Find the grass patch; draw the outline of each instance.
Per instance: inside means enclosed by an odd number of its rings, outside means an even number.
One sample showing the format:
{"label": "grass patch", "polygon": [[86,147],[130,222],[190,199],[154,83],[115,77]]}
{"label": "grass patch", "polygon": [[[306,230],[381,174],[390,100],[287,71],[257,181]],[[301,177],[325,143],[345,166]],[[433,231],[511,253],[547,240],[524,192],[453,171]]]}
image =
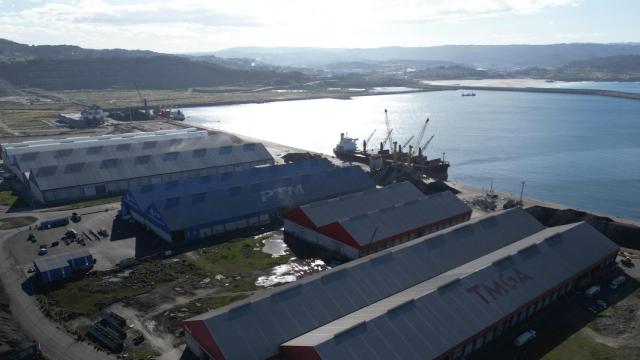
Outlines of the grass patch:
{"label": "grass patch", "polygon": [[147,347],[143,347],[143,348],[134,349],[130,352],[131,356],[132,359],[137,360],[143,360],[152,359],[157,357],[161,355],[159,352],[153,349]]}
{"label": "grass patch", "polygon": [[53,120],[57,119],[58,111],[3,111],[1,114],[4,123],[10,128],[15,130],[31,128],[37,127],[40,128],[48,126],[41,121],[46,119]]}
{"label": "grass patch", "polygon": [[[286,256],[274,257],[261,251],[262,243],[266,236],[242,238],[205,248],[199,251],[196,258],[185,256],[181,258],[195,266],[208,276],[213,276],[220,274],[226,277],[240,276],[244,278],[250,277],[253,284],[253,275],[257,272],[261,272],[275,266],[287,263],[288,257]],[[246,291],[254,289],[254,287],[238,288],[228,290],[241,291]],[[228,286],[232,286],[239,280],[235,280]]]}
{"label": "grass patch", "polygon": [[561,344],[545,355],[542,359],[547,360],[564,360],[569,359],[592,360],[619,360],[630,359],[633,357],[624,350],[613,348],[596,341],[586,334],[581,332],[577,332]]}
{"label": "grass patch", "polygon": [[11,191],[0,191],[0,206],[6,206],[12,209],[17,209],[26,208],[30,206],[23,198],[16,195]]}
{"label": "grass patch", "polygon": [[13,217],[0,219],[0,230],[7,230],[29,225],[34,223],[38,219],[31,216],[19,216],[17,217]]}
{"label": "grass patch", "polygon": [[109,304],[145,293],[154,289],[157,285],[182,280],[188,280],[197,269],[182,261],[169,261],[151,260],[143,262],[136,266],[129,273],[111,274],[103,272],[92,273],[79,280],[67,283],[49,291],[46,295],[46,309],[49,309],[51,317],[66,320],[81,316],[90,316]]}
{"label": "grass patch", "polygon": [[19,198],[15,195],[14,195],[12,191],[1,191],[0,194],[0,205],[5,206],[12,206],[18,199]]}
{"label": "grass patch", "polygon": [[71,210],[88,207],[107,204],[116,203],[120,202],[122,197],[120,195],[115,197],[103,198],[84,201],[74,203],[63,206],[58,209],[63,210]]}

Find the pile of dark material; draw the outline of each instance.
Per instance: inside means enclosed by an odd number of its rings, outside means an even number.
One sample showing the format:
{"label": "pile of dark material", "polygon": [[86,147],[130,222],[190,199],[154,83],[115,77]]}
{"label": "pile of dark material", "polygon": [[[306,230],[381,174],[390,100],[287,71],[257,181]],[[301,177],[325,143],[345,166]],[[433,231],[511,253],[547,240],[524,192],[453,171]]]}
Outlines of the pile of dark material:
{"label": "pile of dark material", "polygon": [[300,153],[288,153],[280,157],[286,162],[284,163],[288,163],[300,161],[313,159],[317,159],[321,158],[321,156],[317,154],[312,154],[308,152],[304,152]]}
{"label": "pile of dark material", "polygon": [[396,182],[409,181],[425,195],[429,195],[446,191],[450,191],[455,194],[459,194],[459,191],[449,186],[444,181],[437,180],[426,183],[423,180],[420,172],[410,167],[405,166],[401,164],[386,166],[379,170],[371,172],[371,176],[375,183],[380,186],[386,186]]}
{"label": "pile of dark material", "polygon": [[122,351],[123,347],[123,343],[126,338],[126,320],[113,312],[102,315],[101,319],[93,324],[86,333],[86,336],[108,350],[114,353],[118,353]]}
{"label": "pile of dark material", "polygon": [[640,249],[640,227],[615,221],[610,218],[591,214],[581,211],[570,209],[556,209],[540,206],[533,206],[525,209],[530,213],[545,226],[558,226],[583,221],[587,222],[606,236],[620,246],[635,249]]}

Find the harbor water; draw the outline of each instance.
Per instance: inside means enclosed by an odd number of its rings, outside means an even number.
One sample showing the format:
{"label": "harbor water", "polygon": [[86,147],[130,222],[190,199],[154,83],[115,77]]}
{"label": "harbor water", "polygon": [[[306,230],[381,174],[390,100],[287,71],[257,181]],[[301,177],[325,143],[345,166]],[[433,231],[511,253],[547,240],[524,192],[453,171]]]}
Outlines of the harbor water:
{"label": "harbor water", "polygon": [[521,182],[525,180],[525,196],[591,211],[640,220],[640,101],[596,96],[515,92],[476,91],[476,97],[461,97],[458,91],[433,92],[357,97],[351,100],[321,99],[185,109],[188,122],[304,149],[331,154],[341,131],[360,139],[359,144],[375,129],[371,145],[377,147],[385,134],[384,109],[388,109],[394,139],[402,144],[413,135],[417,136],[426,118],[430,119],[423,141],[436,134],[426,153],[431,157],[441,157],[443,152],[450,162],[449,179],[457,182],[519,194]]}

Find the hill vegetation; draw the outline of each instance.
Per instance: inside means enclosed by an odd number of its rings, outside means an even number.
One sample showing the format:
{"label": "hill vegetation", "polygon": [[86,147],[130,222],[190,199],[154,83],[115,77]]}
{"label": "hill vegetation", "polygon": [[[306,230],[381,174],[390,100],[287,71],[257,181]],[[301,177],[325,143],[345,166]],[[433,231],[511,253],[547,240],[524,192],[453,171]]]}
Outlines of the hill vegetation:
{"label": "hill vegetation", "polygon": [[253,84],[268,85],[285,85],[303,78],[300,73],[267,71],[259,70],[255,71],[232,69],[215,64],[200,62],[173,56],[151,56],[153,57],[66,59],[53,60],[41,59],[8,63],[0,63],[0,75],[15,87],[36,88],[55,90],[126,88],[165,89],[187,88],[200,86],[241,85]]}

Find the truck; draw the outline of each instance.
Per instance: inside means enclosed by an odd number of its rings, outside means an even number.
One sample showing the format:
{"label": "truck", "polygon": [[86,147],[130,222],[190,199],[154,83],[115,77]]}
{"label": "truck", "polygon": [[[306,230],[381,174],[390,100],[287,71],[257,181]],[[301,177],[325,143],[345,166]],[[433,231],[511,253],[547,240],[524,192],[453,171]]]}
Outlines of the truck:
{"label": "truck", "polygon": [[38,229],[41,230],[51,229],[52,228],[64,226],[69,224],[69,218],[67,217],[64,217],[60,218],[43,221],[39,224]]}
{"label": "truck", "polygon": [[514,342],[513,342],[515,346],[519,347],[532,340],[535,338],[537,334],[535,330],[529,330],[526,331],[514,339]]}
{"label": "truck", "polygon": [[598,293],[600,292],[601,288],[599,285],[595,285],[593,286],[592,286],[584,292],[587,297],[592,297]]}

